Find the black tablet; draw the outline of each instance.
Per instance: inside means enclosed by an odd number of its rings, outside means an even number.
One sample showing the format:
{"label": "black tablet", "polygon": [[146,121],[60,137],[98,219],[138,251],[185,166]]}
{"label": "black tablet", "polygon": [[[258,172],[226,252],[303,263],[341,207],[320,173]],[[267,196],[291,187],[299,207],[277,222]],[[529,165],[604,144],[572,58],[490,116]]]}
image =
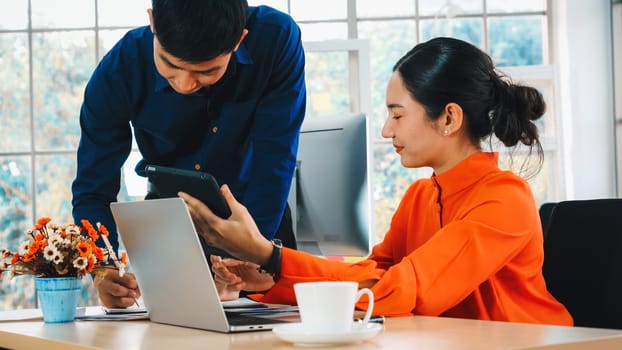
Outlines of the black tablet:
{"label": "black tablet", "polygon": [[175,168],[156,165],[146,165],[145,171],[152,186],[149,191],[161,198],[177,197],[178,192],[185,192],[200,200],[204,203],[217,215],[222,218],[227,218],[232,214],[220,190],[219,185],[214,177],[210,173],[188,170],[184,170]]}

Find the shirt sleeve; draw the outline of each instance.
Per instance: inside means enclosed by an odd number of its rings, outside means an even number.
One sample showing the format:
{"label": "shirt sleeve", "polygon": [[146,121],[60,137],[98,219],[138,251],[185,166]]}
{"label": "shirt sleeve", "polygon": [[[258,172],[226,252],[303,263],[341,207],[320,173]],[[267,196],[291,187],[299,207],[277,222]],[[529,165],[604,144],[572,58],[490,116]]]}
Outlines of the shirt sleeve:
{"label": "shirt sleeve", "polygon": [[248,208],[263,235],[269,238],[273,238],[280,222],[290,188],[295,167],[299,133],[306,107],[306,95],[304,71],[304,55],[299,28],[292,21],[289,31],[281,31],[274,46],[283,48],[272,55],[273,61],[272,74],[265,91],[254,112],[253,126],[250,132],[252,155],[249,173],[249,182],[242,201]]}
{"label": "shirt sleeve", "polygon": [[[454,306],[476,289],[479,285],[505,265],[524,247],[532,231],[530,218],[513,214],[517,212],[529,212],[531,195],[508,196],[500,192],[499,199],[474,201],[461,217],[450,223],[434,234],[432,238],[391,265],[387,264],[392,254],[390,248],[392,244],[405,244],[406,237],[392,232],[388,233],[383,243],[376,247],[369,259],[353,264],[327,260],[300,252],[283,249],[281,277],[278,282],[264,297],[265,302],[296,302],[292,288],[294,283],[317,280],[347,280],[360,282],[370,280],[377,280],[372,288],[375,298],[374,312],[385,315],[394,316],[413,314],[438,315]],[[406,207],[395,213],[399,216],[410,217],[409,213],[415,212],[421,208]],[[363,299],[356,306],[363,309],[367,308],[367,301]]]}
{"label": "shirt sleeve", "polygon": [[106,226],[110,232],[109,238],[114,248],[118,250],[118,239],[115,224],[109,207],[109,203],[116,200],[120,187],[121,168],[130,152],[132,141],[127,99],[124,86],[120,79],[115,78],[117,75],[105,70],[105,61],[94,72],[85,90],[84,100],[80,113],[81,136],[77,154],[77,173],[72,185],[73,198],[72,200],[74,221],[79,224],[81,219],[88,219],[94,224],[99,221]]}

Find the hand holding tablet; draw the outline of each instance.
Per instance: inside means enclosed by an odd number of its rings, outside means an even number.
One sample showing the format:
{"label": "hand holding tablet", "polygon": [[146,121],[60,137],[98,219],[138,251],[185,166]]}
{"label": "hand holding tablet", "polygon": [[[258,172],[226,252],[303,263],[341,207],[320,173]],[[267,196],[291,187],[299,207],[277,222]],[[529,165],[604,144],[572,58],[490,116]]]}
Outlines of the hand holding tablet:
{"label": "hand holding tablet", "polygon": [[155,189],[160,198],[164,198],[177,197],[177,192],[185,192],[200,200],[205,204],[217,215],[222,218],[228,218],[232,213],[220,191],[219,185],[216,180],[211,174],[204,172],[180,169],[156,165],[146,165],[145,171],[152,185],[152,190]]}

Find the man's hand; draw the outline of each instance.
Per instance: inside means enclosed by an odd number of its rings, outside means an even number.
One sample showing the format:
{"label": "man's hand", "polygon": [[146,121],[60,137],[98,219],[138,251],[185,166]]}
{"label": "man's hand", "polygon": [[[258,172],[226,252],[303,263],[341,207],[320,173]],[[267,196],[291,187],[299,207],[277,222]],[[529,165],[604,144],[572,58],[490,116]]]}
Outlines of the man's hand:
{"label": "man's hand", "polygon": [[96,272],[96,275],[94,281],[94,285],[98,292],[101,302],[105,307],[126,308],[136,303],[136,299],[140,297],[141,294],[134,274],[130,273],[125,273],[121,278],[117,269],[111,268],[105,268]]}

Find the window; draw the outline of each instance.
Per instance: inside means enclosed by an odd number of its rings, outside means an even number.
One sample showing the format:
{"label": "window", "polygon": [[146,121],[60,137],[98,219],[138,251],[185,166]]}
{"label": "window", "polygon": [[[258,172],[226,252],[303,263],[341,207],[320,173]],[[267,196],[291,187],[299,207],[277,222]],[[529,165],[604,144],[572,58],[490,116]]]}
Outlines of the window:
{"label": "window", "polygon": [[616,140],[617,166],[617,178],[618,196],[622,196],[622,43],[622,1],[614,0],[612,3],[612,28],[614,55],[613,61],[614,63],[614,80],[615,102]]}
{"label": "window", "polygon": [[[131,27],[148,23],[146,9],[150,7],[150,1],[86,0],[18,0],[0,3],[0,78],[4,83],[0,90],[0,219],[0,246],[15,249],[37,217],[44,215],[52,217],[55,223],[71,222],[71,184],[76,170],[75,155],[80,135],[78,119],[84,88],[99,59],[122,34]],[[0,287],[0,309],[35,307],[35,298],[32,278],[26,275],[9,281],[5,274]],[[97,303],[96,295],[89,280],[85,279],[82,295],[83,303]],[[130,199],[124,185],[120,198]]]}
{"label": "window", "polygon": [[[273,1],[249,0],[250,5],[266,4],[289,13],[300,24],[304,42],[343,40],[364,40],[369,42],[370,68],[369,75],[371,99],[369,110],[359,109],[371,115],[372,126],[374,170],[375,232],[377,240],[381,240],[389,226],[391,217],[407,187],[416,179],[431,175],[431,169],[407,169],[401,166],[398,155],[394,151],[390,141],[382,139],[380,132],[386,116],[384,97],[385,89],[393,64],[417,43],[438,36],[451,36],[471,42],[490,54],[499,68],[522,66],[521,70],[507,71],[511,76],[537,87],[545,94],[549,111],[543,119],[546,125],[545,152],[545,164],[538,176],[529,180],[538,203],[562,198],[562,185],[557,115],[551,107],[555,105],[555,70],[549,64],[548,32],[549,18],[545,0],[513,2],[498,0],[384,0],[381,7],[376,0],[348,0],[323,4],[315,0],[289,0]],[[352,60],[346,62],[347,49],[322,52],[307,52],[308,110],[307,118],[319,117],[324,114],[347,111],[348,106],[345,89],[347,79],[351,79],[355,68],[349,66],[350,77],[342,66],[352,64]],[[521,164],[520,150],[514,158],[514,165]],[[330,78],[335,86],[328,87],[326,81]],[[331,8],[330,12],[324,12],[324,8]]]}
{"label": "window", "polygon": [[[545,67],[536,78],[525,72],[548,64],[548,14],[545,0],[510,2],[499,0],[384,0],[380,8],[376,0],[250,0],[249,5],[266,4],[291,14],[301,27],[304,41],[317,43],[308,53],[307,75],[309,91],[309,118],[356,108],[371,115],[374,140],[374,186],[376,234],[380,240],[388,227],[391,216],[407,186],[416,179],[430,174],[429,169],[404,169],[389,142],[380,138],[380,130],[385,118],[384,91],[393,63],[416,43],[438,35],[452,36],[467,40],[489,52],[500,66],[527,66],[522,76],[533,80],[552,102],[555,98],[554,69]],[[75,173],[75,154],[80,134],[78,119],[84,87],[99,59],[131,27],[148,24],[146,9],[150,7],[150,0],[13,0],[0,2],[0,82],[0,145],[0,246],[9,246],[14,249],[34,220],[41,215],[51,216],[58,223],[71,221],[71,182]],[[559,199],[563,177],[559,173],[558,124],[545,118],[547,160],[539,179],[532,185],[538,201]],[[33,307],[35,303],[32,280],[24,276],[10,281],[6,278],[0,281],[0,309]],[[318,42],[368,46],[369,73],[361,81],[369,81],[368,91],[353,95],[352,88],[360,86],[360,58],[353,54],[353,48],[331,46],[330,50],[318,49]],[[142,184],[128,168],[119,198],[126,201],[142,194]],[[90,282],[86,278],[82,304],[98,303]],[[139,153],[133,153],[127,164],[135,164]]]}

